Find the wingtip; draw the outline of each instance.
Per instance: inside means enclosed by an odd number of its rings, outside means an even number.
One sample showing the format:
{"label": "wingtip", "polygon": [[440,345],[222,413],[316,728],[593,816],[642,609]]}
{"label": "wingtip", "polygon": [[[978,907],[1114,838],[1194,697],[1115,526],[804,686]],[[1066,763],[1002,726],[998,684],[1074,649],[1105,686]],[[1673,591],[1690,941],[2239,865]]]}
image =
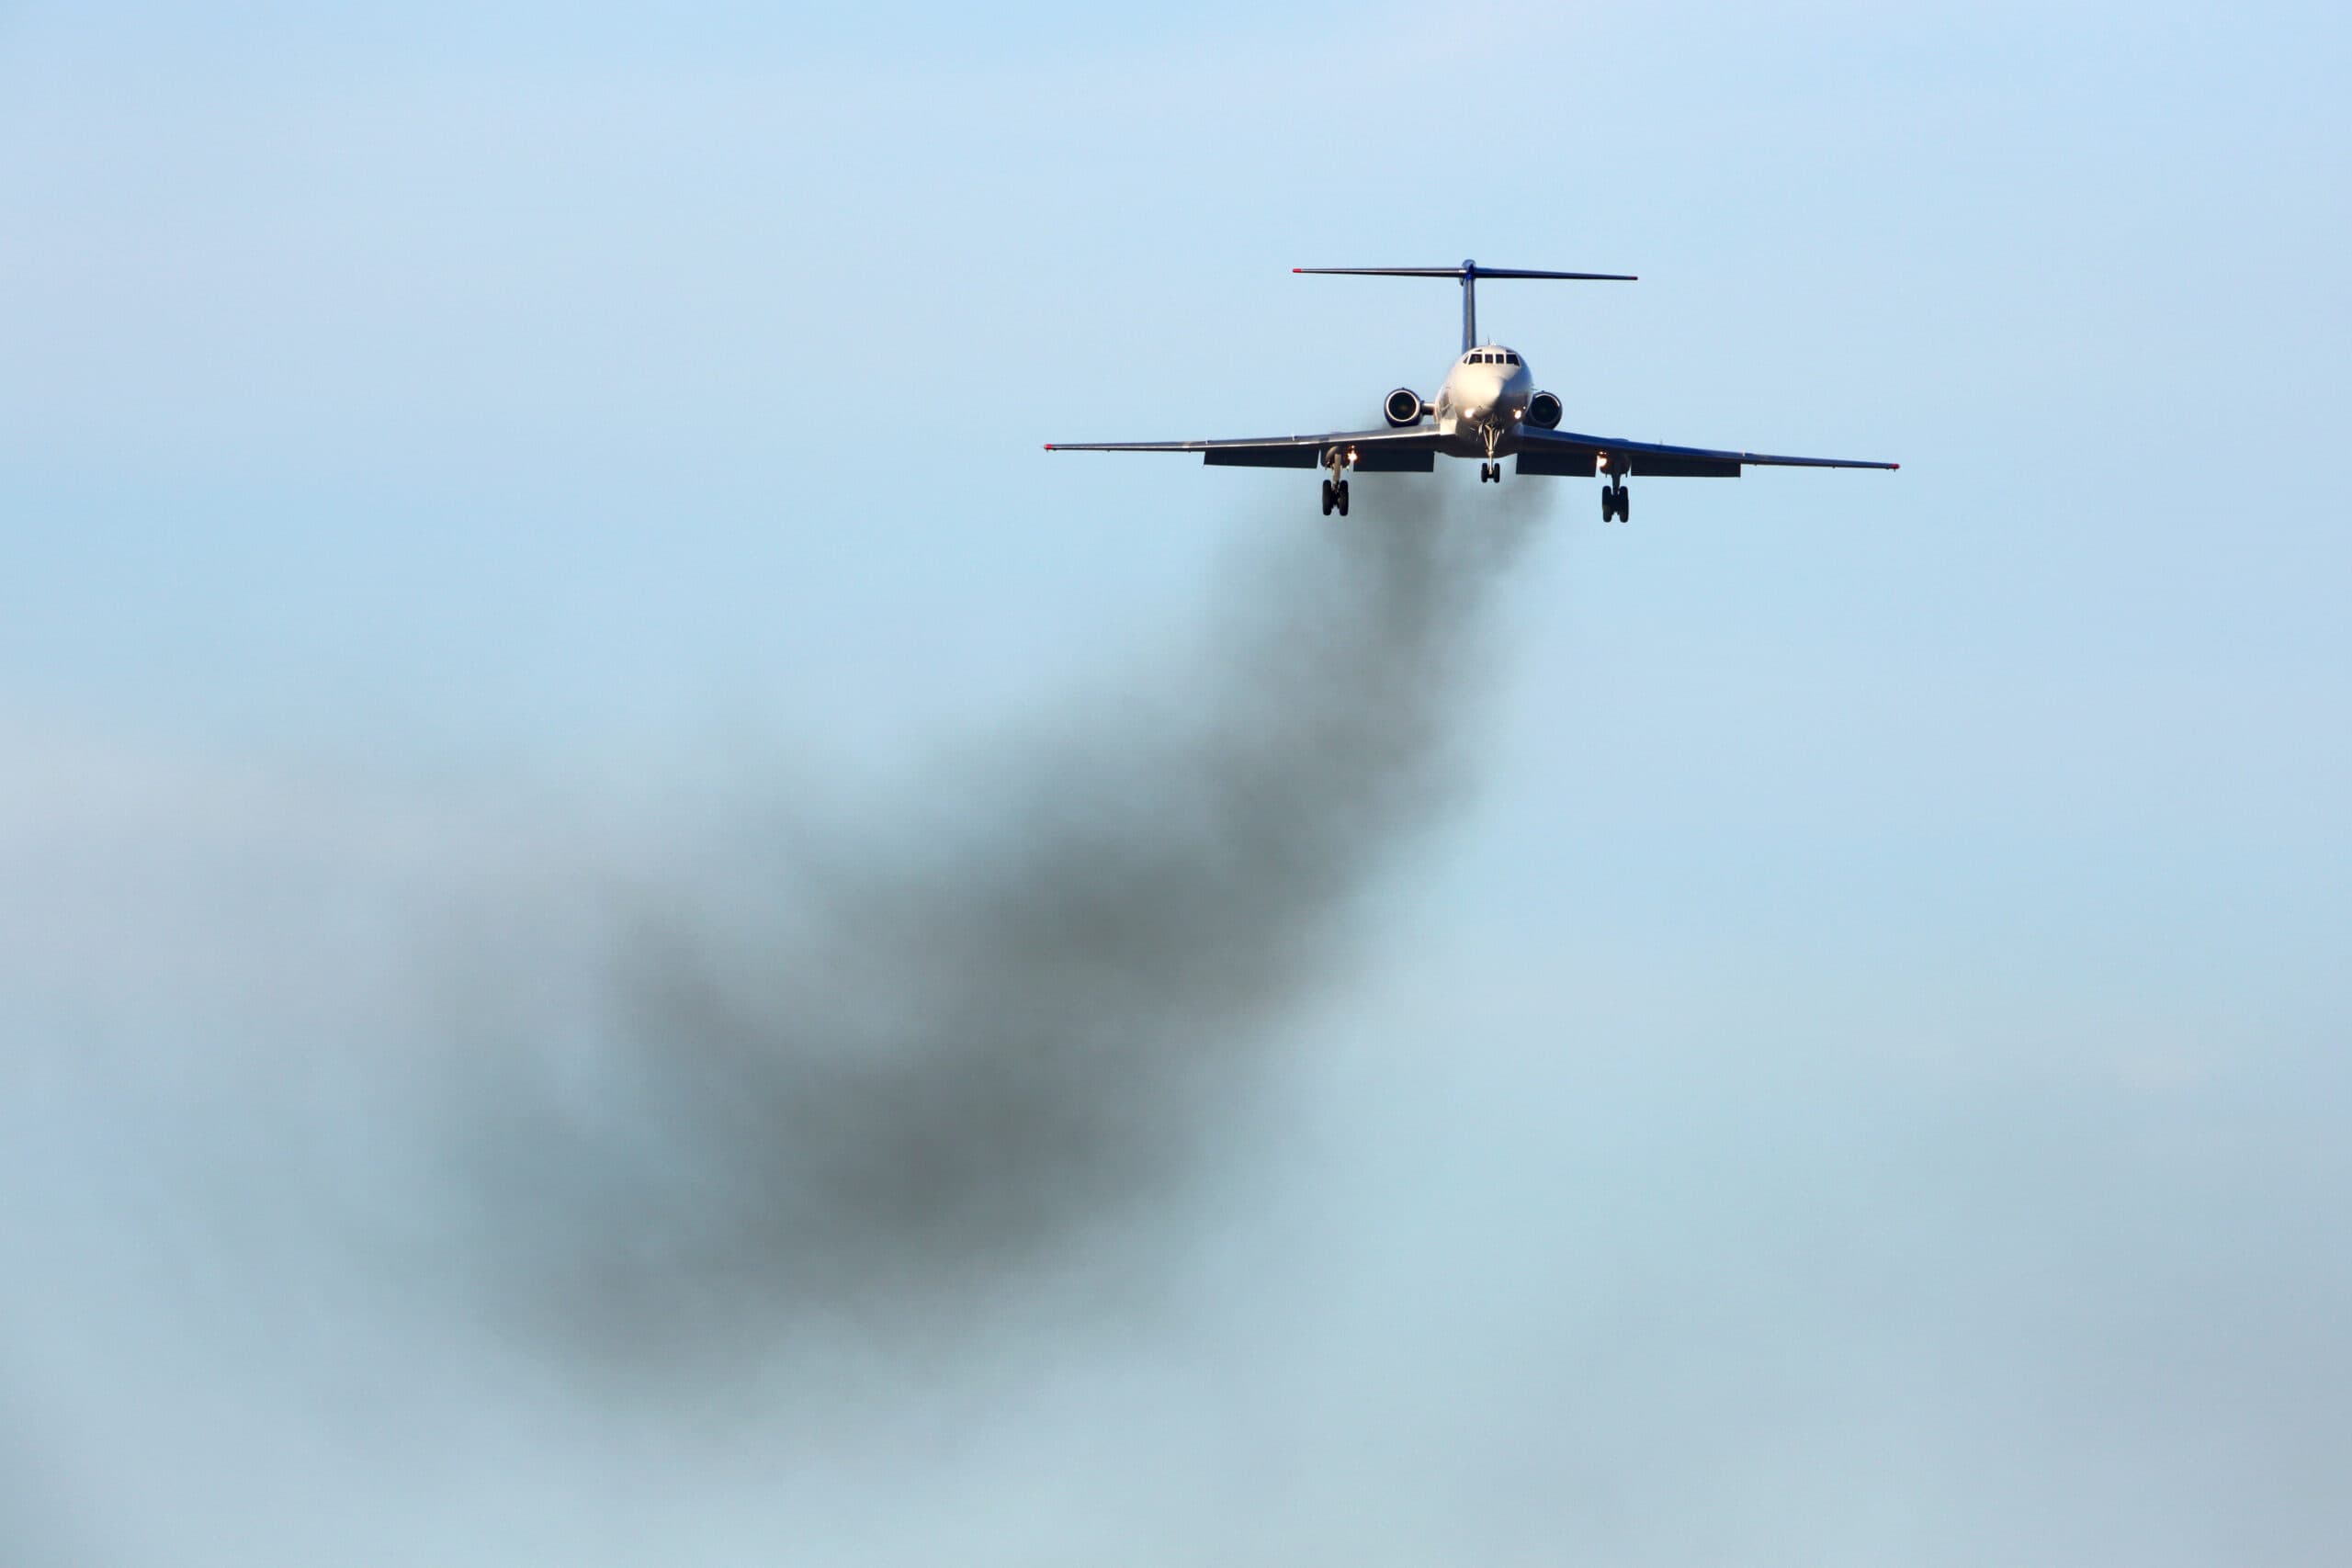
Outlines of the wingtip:
{"label": "wingtip", "polygon": [[1055,450],[1055,444],[1048,443],[1044,445],[1044,449],[1047,451]]}

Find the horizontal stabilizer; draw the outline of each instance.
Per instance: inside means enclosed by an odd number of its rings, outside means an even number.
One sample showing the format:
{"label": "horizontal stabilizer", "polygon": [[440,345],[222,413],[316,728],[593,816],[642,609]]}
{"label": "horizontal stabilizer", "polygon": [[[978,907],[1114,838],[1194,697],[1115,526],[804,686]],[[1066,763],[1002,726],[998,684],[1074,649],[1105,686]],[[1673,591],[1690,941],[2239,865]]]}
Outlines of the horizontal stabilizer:
{"label": "horizontal stabilizer", "polygon": [[1293,268],[1296,275],[1413,276],[1457,278],[1508,278],[1605,281],[1638,281],[1638,275],[1618,275],[1577,272],[1492,268],[1467,262],[1459,266],[1430,268]]}
{"label": "horizontal stabilizer", "polygon": [[1464,304],[1462,349],[1464,353],[1476,345],[1475,291],[1478,278],[1499,278],[1607,281],[1638,281],[1636,276],[1577,272],[1484,267],[1466,258],[1460,265],[1449,267],[1373,267],[1294,268],[1294,274],[1431,277],[1458,279],[1464,290]]}

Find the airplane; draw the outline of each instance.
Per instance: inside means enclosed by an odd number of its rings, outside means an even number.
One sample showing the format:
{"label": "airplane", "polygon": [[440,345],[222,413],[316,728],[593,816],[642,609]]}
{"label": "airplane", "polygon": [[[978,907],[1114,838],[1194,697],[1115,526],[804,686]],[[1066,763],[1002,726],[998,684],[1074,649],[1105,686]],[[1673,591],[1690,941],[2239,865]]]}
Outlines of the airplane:
{"label": "airplane", "polygon": [[1481,278],[1637,281],[1634,276],[1485,267],[1467,258],[1457,267],[1293,268],[1295,274],[1458,278],[1463,293],[1462,349],[1432,401],[1399,387],[1383,400],[1386,428],[1250,439],[1111,443],[1047,443],[1047,451],[1199,452],[1207,466],[1326,468],[1321,492],[1323,514],[1349,513],[1349,472],[1431,472],[1436,456],[1481,458],[1480,482],[1501,482],[1503,457],[1514,457],[1521,475],[1603,477],[1602,520],[1630,522],[1629,475],[1736,478],[1751,466],[1896,469],[1896,463],[1781,456],[1649,443],[1559,431],[1564,407],[1556,394],[1538,389],[1525,358],[1509,346],[1478,341],[1475,288]]}

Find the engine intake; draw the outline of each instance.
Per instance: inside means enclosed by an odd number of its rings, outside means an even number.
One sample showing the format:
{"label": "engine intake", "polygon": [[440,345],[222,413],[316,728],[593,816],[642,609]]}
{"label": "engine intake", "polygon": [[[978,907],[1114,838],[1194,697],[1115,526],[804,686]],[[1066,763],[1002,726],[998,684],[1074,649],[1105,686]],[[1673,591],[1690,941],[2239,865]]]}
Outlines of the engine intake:
{"label": "engine intake", "polygon": [[1397,428],[1408,427],[1418,423],[1427,411],[1427,407],[1418,394],[1408,389],[1400,387],[1388,394],[1384,402],[1384,413],[1389,425]]}
{"label": "engine intake", "polygon": [[1556,428],[1563,415],[1563,407],[1559,399],[1549,391],[1539,391],[1532,399],[1523,416],[1526,423],[1548,430]]}

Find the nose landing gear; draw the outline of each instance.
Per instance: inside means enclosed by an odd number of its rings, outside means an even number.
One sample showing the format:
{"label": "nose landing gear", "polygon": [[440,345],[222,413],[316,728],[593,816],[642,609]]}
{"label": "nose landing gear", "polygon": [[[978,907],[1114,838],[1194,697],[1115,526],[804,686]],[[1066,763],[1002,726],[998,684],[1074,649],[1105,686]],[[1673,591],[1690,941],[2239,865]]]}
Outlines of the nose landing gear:
{"label": "nose landing gear", "polygon": [[1500,483],[1502,477],[1502,466],[1497,458],[1498,444],[1503,432],[1499,425],[1489,424],[1482,431],[1487,459],[1482,465],[1480,472],[1481,482]]}

